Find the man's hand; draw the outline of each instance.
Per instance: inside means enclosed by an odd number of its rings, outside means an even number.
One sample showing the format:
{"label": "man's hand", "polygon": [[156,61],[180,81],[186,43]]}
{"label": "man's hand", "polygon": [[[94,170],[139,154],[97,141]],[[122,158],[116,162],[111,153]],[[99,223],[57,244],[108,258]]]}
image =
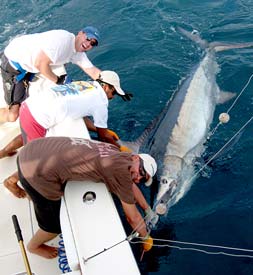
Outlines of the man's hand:
{"label": "man's hand", "polygon": [[159,219],[159,215],[154,212],[150,207],[150,205],[145,211],[146,216],[145,217],[145,222],[148,229],[152,230],[156,225]]}
{"label": "man's hand", "polygon": [[57,80],[56,84],[60,85],[65,84],[71,83],[72,81],[72,80],[67,74],[63,74],[65,75],[57,76]]}
{"label": "man's hand", "polygon": [[107,129],[107,133],[111,136],[112,136],[115,141],[119,140],[119,136],[116,134],[117,133],[109,129]]}
{"label": "man's hand", "polygon": [[120,151],[122,152],[126,152],[130,153],[133,151],[131,149],[126,146],[122,145],[121,147],[120,145]]}

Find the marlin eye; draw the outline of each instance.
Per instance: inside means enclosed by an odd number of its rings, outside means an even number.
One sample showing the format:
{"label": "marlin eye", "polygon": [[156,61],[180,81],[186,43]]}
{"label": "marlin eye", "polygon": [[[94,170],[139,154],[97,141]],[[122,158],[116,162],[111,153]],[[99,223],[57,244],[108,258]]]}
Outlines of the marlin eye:
{"label": "marlin eye", "polygon": [[161,180],[162,184],[167,184],[168,182],[166,178],[164,178]]}

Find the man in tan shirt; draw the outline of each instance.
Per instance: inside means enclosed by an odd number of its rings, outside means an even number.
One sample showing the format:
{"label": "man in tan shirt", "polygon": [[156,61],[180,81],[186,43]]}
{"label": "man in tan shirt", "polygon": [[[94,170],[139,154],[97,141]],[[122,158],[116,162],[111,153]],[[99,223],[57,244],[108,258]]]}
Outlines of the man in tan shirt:
{"label": "man in tan shirt", "polygon": [[151,211],[150,208],[140,190],[136,184],[142,182],[149,186],[152,182],[152,178],[155,174],[157,170],[157,165],[154,159],[148,154],[133,154],[125,152],[120,152],[118,148],[112,144],[79,138],[59,137],[51,137],[33,140],[24,147],[21,151],[18,158],[18,168],[20,181],[26,191],[33,201],[36,217],[40,228],[35,234],[28,244],[28,250],[45,258],[53,258],[57,256],[57,248],[44,244],[55,237],[61,232],[59,215],[61,200],[66,182],[76,180],[90,180],[96,182],[104,182],[110,192],[116,195],[120,200],[127,219],[132,228],[137,231],[144,240],[143,248],[146,252],[152,248],[153,240],[149,235],[145,223],[135,204],[136,201],[146,213]]}

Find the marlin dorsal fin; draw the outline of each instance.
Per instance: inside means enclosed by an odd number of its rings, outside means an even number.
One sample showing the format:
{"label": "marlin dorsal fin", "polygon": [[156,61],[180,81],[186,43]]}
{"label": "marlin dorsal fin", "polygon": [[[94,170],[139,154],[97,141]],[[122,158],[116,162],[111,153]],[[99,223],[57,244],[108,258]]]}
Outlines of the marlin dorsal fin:
{"label": "marlin dorsal fin", "polygon": [[180,27],[177,27],[177,30],[182,34],[191,40],[196,43],[203,49],[205,49],[209,47],[209,43],[205,40],[201,38],[198,31],[194,30],[191,32],[188,31]]}

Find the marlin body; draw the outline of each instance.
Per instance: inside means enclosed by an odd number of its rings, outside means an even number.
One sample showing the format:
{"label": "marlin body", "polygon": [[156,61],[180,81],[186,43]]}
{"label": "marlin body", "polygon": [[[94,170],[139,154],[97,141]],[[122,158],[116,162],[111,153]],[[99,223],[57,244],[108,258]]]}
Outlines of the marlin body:
{"label": "marlin body", "polygon": [[191,33],[183,29],[178,28],[181,33],[197,43],[205,50],[205,54],[202,60],[191,71],[188,77],[183,81],[181,86],[168,103],[158,118],[154,120],[135,143],[134,151],[138,151],[150,153],[158,162],[158,174],[159,188],[155,203],[156,212],[161,215],[167,213],[169,208],[185,195],[191,186],[194,173],[194,165],[196,158],[200,157],[205,149],[204,145],[214,113],[217,103],[222,103],[232,98],[234,94],[220,91],[216,81],[216,75],[219,71],[219,67],[216,61],[215,54],[218,51],[239,48],[249,47],[253,45],[252,43],[231,45],[216,43],[208,43],[200,38],[198,33]]}

